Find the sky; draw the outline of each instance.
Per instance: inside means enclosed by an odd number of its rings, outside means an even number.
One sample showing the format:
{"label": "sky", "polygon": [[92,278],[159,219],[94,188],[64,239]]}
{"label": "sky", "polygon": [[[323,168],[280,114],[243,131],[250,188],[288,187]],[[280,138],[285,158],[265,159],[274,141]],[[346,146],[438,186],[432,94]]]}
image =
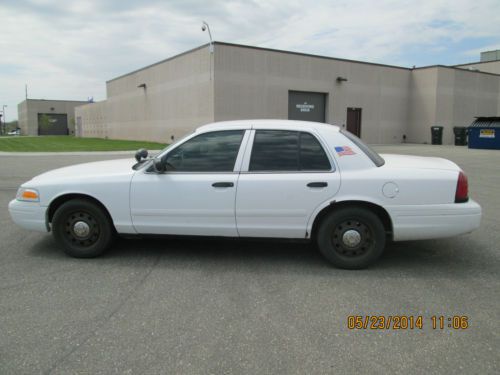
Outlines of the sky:
{"label": "sky", "polygon": [[17,118],[17,104],[25,99],[25,84],[28,84],[28,98],[83,100],[92,97],[97,101],[106,99],[105,81],[209,42],[208,34],[200,29],[203,20],[209,23],[214,40],[220,41],[410,67],[440,64],[448,65],[479,61],[480,51],[500,49],[500,0],[419,0],[329,0],[302,1],[286,0],[212,0],[63,0],[0,0],[0,111],[5,104],[7,122]]}

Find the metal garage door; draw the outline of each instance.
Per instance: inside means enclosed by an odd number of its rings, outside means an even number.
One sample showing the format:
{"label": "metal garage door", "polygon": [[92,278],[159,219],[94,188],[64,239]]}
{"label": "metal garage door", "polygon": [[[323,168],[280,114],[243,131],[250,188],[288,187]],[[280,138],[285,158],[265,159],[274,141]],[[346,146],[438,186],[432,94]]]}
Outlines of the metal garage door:
{"label": "metal garage door", "polygon": [[289,91],[289,95],[288,118],[292,120],[299,120],[319,122],[325,122],[326,97],[325,93],[295,91]]}
{"label": "metal garage door", "polygon": [[68,135],[68,130],[67,115],[65,114],[41,113],[38,113],[38,135]]}

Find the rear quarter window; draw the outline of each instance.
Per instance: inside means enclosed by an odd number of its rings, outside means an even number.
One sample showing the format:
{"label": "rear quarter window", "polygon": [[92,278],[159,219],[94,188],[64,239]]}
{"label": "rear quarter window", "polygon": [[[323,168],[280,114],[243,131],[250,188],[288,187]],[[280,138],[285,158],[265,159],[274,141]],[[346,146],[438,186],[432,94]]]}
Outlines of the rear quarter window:
{"label": "rear quarter window", "polygon": [[340,130],[340,133],[347,137],[351,141],[378,167],[380,167],[385,164],[385,160],[375,151],[370,147],[363,142],[363,141],[353,134],[345,130]]}

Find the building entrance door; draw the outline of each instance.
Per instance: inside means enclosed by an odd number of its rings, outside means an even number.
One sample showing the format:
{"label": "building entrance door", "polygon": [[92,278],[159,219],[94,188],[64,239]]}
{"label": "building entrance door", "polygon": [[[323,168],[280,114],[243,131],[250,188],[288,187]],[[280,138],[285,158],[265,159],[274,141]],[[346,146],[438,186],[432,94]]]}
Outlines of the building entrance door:
{"label": "building entrance door", "polygon": [[361,139],[361,115],[362,109],[360,108],[347,108],[347,131],[348,131],[357,136]]}

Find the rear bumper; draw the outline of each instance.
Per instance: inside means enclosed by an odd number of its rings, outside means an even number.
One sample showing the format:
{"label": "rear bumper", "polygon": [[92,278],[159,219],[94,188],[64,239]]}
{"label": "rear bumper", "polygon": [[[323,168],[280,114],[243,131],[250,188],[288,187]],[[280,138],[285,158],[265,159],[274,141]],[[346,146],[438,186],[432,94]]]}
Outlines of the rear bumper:
{"label": "rear bumper", "polygon": [[10,202],[8,207],[10,215],[13,221],[20,226],[26,229],[44,232],[48,231],[46,224],[46,213],[47,207],[40,206],[39,203],[29,202],[22,202],[15,199]]}
{"label": "rear bumper", "polygon": [[390,206],[385,207],[391,216],[393,224],[393,237],[394,241],[429,239],[449,237],[471,232],[479,228],[482,214],[480,205],[471,199],[465,203],[458,203],[435,205]]}

